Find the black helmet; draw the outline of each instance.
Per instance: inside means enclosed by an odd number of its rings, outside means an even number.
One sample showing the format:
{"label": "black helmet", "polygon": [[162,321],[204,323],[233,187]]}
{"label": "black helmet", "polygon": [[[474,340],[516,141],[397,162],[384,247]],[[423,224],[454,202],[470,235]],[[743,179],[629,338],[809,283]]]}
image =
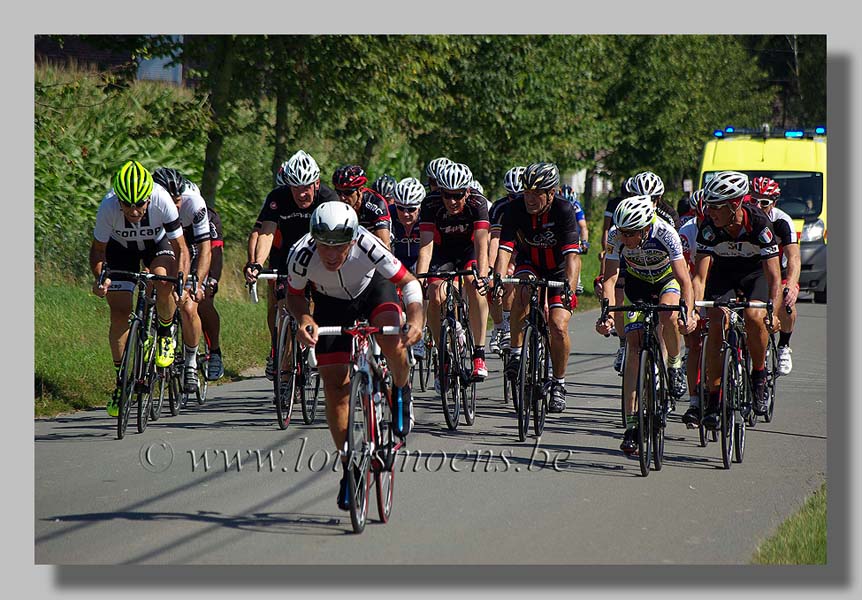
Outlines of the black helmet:
{"label": "black helmet", "polygon": [[397,184],[395,178],[387,174],[384,174],[375,180],[371,187],[374,191],[388,199],[393,197],[396,184]]}
{"label": "black helmet", "polygon": [[552,163],[539,162],[541,163],[533,163],[527,166],[521,177],[525,190],[551,190],[556,189],[560,181],[559,171],[556,165]]}
{"label": "black helmet", "polygon": [[182,174],[177,170],[172,168],[160,167],[153,171],[152,176],[155,183],[157,183],[167,190],[171,197],[181,196],[186,187],[186,180]]}

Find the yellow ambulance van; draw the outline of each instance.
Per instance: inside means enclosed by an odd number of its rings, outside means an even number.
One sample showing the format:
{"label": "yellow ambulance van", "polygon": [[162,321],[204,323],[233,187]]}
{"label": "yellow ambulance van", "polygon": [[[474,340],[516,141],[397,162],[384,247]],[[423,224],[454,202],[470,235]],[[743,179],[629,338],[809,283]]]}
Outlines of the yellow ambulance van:
{"label": "yellow ambulance van", "polygon": [[750,179],[760,176],[770,177],[780,184],[781,196],[777,205],[793,219],[800,244],[801,262],[800,289],[813,293],[815,301],[825,302],[827,297],[827,201],[826,178],[827,149],[825,128],[775,130],[765,126],[760,129],[738,129],[731,127],[714,131],[713,138],[705,143],[699,181],[701,188],[719,171],[732,170],[746,173]]}

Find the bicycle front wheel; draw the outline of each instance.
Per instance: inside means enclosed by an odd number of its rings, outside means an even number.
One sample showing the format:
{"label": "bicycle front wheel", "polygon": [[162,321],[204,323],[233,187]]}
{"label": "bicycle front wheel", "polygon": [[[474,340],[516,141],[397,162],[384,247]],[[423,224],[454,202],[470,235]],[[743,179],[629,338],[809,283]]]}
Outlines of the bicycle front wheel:
{"label": "bicycle front wheel", "polygon": [[653,407],[653,427],[651,433],[653,437],[653,464],[655,471],[661,471],[663,464],[663,458],[665,442],[665,432],[666,420],[668,409],[667,405],[669,395],[666,377],[667,372],[659,359],[656,382],[657,386],[655,396],[655,403]]}
{"label": "bicycle front wheel", "polygon": [[312,369],[308,364],[308,348],[301,353],[302,358],[301,369],[303,369],[303,390],[301,407],[303,420],[304,424],[309,425],[313,423],[316,417],[320,385],[320,379],[318,369]]}
{"label": "bicycle front wheel", "polygon": [[723,464],[725,469],[731,469],[735,429],[734,425],[736,400],[739,392],[740,383],[738,377],[737,349],[730,347],[724,350],[719,408],[720,412],[720,432]]}
{"label": "bicycle front wheel", "polygon": [[547,411],[548,397],[548,389],[546,384],[550,379],[550,362],[548,354],[548,341],[541,332],[537,332],[533,335],[534,355],[534,362],[532,371],[536,380],[534,387],[534,404],[532,408],[534,417],[534,432],[537,437],[542,435],[544,428]]}
{"label": "bicycle front wheel", "polygon": [[165,398],[169,396],[169,385],[167,369],[156,367],[153,384],[150,390],[150,420],[155,421],[159,420],[164,402]]}
{"label": "bicycle front wheel", "polygon": [[352,379],[349,403],[348,426],[346,444],[347,471],[348,475],[350,516],[354,532],[361,533],[365,527],[368,509],[368,494],[370,487],[369,469],[370,463],[371,431],[368,420],[370,412],[369,402],[371,402],[369,382],[363,373],[355,373]]}
{"label": "bicycle front wheel", "polygon": [[281,322],[274,364],[276,368],[273,382],[278,426],[283,430],[288,427],[292,413],[295,398],[297,393],[296,361],[296,345],[289,340],[289,326],[286,319],[282,319]]}
{"label": "bicycle front wheel", "polygon": [[457,334],[454,328],[450,326],[446,319],[441,326],[440,345],[440,392],[443,411],[447,427],[451,430],[457,429],[459,423],[460,409],[460,383],[459,378],[460,366]]}
{"label": "bicycle front wheel", "polygon": [[140,321],[135,317],[131,323],[122,360],[120,374],[120,387],[119,410],[117,418],[117,439],[123,439],[127,428],[135,395],[136,383],[142,368],[143,358],[143,346],[140,340]]}
{"label": "bicycle front wheel", "polygon": [[655,362],[651,352],[647,349],[641,350],[638,374],[637,403],[638,419],[638,449],[641,474],[645,477],[649,475],[652,447],[651,448],[654,410],[656,399],[656,381]]}
{"label": "bicycle front wheel", "polygon": [[210,353],[205,340],[201,341],[197,358],[197,365],[199,376],[199,382],[196,394],[196,399],[199,405],[205,404],[207,399],[208,385],[209,381],[207,376]]}
{"label": "bicycle front wheel", "polygon": [[461,357],[461,376],[460,380],[462,385],[461,394],[463,409],[465,420],[465,424],[469,426],[473,425],[475,421],[476,397],[476,383],[472,377],[472,359],[474,348],[474,342],[472,333],[469,327],[469,323],[462,321],[462,326],[465,332],[466,344]]}
{"label": "bicycle front wheel", "polygon": [[766,370],[766,383],[768,399],[768,406],[766,414],[763,417],[766,423],[772,422],[774,414],[776,395],[776,386],[778,375],[778,354],[774,336],[770,334],[767,350],[765,366]]}
{"label": "bicycle front wheel", "polygon": [[530,417],[530,412],[535,400],[535,381],[537,374],[535,370],[535,345],[533,341],[535,334],[534,329],[528,325],[524,331],[522,350],[517,386],[518,405],[517,410],[519,442],[525,440],[529,429]]}

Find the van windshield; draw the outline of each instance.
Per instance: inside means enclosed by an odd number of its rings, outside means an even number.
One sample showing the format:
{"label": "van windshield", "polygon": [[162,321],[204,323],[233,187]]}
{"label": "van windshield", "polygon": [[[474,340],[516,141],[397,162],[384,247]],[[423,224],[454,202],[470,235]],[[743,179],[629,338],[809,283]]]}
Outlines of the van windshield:
{"label": "van windshield", "polygon": [[[794,219],[812,220],[820,216],[822,211],[823,193],[823,173],[811,172],[798,172],[784,171],[780,172],[768,171],[741,171],[747,174],[750,180],[761,176],[770,177],[778,183],[781,189],[781,195],[777,205],[781,209]],[[714,172],[704,173],[704,185],[714,176]]]}

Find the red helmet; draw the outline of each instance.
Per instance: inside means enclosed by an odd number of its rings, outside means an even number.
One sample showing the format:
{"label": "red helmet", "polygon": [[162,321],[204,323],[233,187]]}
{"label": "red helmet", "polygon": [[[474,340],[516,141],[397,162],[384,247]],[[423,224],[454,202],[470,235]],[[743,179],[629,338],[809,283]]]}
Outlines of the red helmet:
{"label": "red helmet", "polygon": [[781,193],[778,183],[772,179],[767,177],[757,177],[752,180],[751,190],[753,199],[756,200],[762,199],[777,200]]}
{"label": "red helmet", "polygon": [[334,173],[332,179],[333,184],[336,190],[352,190],[360,188],[366,185],[368,180],[365,172],[360,165],[345,165],[338,168]]}

